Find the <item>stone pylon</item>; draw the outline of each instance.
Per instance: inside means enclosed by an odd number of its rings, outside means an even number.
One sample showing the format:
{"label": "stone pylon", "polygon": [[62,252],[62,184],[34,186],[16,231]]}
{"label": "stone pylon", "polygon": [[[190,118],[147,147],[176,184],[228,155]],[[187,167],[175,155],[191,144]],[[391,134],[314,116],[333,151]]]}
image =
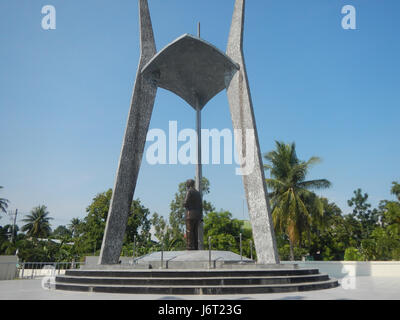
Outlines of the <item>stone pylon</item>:
{"label": "stone pylon", "polygon": [[[245,0],[236,0],[228,44],[227,51],[227,55],[240,66],[239,70],[230,77],[227,82],[227,92],[235,136],[235,141],[238,152],[242,152],[241,158],[245,157],[247,147],[253,149],[254,155],[251,165],[253,169],[248,172],[242,172],[242,176],[253,233],[255,246],[259,263],[278,264],[279,260],[271,212],[265,180],[265,176],[255,119],[243,51],[243,42],[245,7]],[[247,141],[251,141],[250,145]]]}
{"label": "stone pylon", "polygon": [[197,37],[186,34],[171,43],[157,54],[147,0],[139,0],[141,43],[141,56],[133,93],[132,101],[120,158],[115,185],[99,260],[99,264],[117,264],[120,256],[124,234],[143,155],[146,138],[153,109],[157,88],[160,87],[173,92],[184,100],[197,111],[202,110],[207,103],[222,90],[226,89],[230,106],[236,145],[240,153],[243,180],[259,264],[279,264],[276,243],[266,187],[261,154],[252,103],[243,54],[243,40],[245,0],[236,0],[228,46],[226,54],[207,42]]}
{"label": "stone pylon", "polygon": [[140,71],[156,54],[156,47],[148,4],[147,0],[139,0],[140,24],[140,45],[141,51],[140,60],[132,97],[130,109],[115,182],[100,255],[99,264],[118,264],[126,228],[128,216],[132,202],[144,151],[147,133],[148,131],[154,105],[157,90],[157,86],[153,83],[144,79]]}

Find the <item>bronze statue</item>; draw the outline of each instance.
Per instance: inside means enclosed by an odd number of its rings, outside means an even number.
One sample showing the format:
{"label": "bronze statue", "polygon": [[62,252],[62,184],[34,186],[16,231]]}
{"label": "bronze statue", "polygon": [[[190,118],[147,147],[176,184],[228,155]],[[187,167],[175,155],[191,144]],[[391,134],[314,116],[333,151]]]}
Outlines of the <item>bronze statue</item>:
{"label": "bronze statue", "polygon": [[187,194],[184,202],[184,206],[186,210],[186,234],[187,250],[199,250],[198,239],[198,229],[203,217],[202,208],[202,199],[201,195],[199,191],[195,189],[195,180],[188,180],[186,183]]}

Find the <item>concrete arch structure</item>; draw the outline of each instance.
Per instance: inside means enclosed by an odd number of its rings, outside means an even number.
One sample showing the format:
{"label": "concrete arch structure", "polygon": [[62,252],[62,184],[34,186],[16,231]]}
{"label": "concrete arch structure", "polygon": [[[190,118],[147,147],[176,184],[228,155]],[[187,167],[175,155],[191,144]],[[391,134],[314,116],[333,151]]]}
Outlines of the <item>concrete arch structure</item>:
{"label": "concrete arch structure", "polygon": [[147,79],[155,82],[157,86],[170,91],[179,96],[195,109],[202,108],[213,98],[219,93],[226,88],[225,76],[230,77],[231,73],[239,70],[239,65],[237,64],[224,53],[211,44],[198,37],[193,36],[189,34],[185,34],[168,45],[154,57],[151,60],[143,69],[141,73]]}
{"label": "concrete arch structure", "polygon": [[[218,93],[226,88],[229,102],[237,150],[241,150],[243,156],[249,148],[248,141],[252,142],[254,157],[254,170],[242,176],[253,232],[255,246],[259,264],[278,264],[279,260],[265,181],[263,166],[251,97],[243,54],[243,36],[245,0],[236,0],[227,50],[226,54],[200,38],[189,35],[183,35],[157,54],[148,4],[147,0],[139,0],[141,55],[136,79],[122,148],[114,188],[99,260],[99,264],[117,264],[119,260],[129,212],[131,205],[144,151],[145,144],[158,86],[171,91],[183,99],[198,112]],[[250,134],[250,141],[245,134],[238,134],[238,132]]]}

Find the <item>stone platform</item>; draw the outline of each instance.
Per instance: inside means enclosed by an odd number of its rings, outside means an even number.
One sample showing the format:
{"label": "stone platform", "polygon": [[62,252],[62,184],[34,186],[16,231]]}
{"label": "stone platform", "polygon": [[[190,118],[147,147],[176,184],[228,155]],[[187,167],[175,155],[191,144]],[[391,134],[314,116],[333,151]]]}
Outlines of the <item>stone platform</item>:
{"label": "stone platform", "polygon": [[211,260],[209,260],[209,251],[181,251],[177,252],[157,252],[135,259],[121,259],[121,263],[117,265],[97,265],[94,258],[87,259],[87,264],[79,270],[67,270],[65,275],[56,277],[56,290],[62,290],[92,292],[142,294],[200,295],[248,294],[294,292],[326,289],[338,287],[338,280],[331,280],[327,274],[320,274],[318,269],[299,269],[297,265],[260,265],[249,259],[243,258],[231,252],[211,251]]}
{"label": "stone platform", "polygon": [[[138,258],[134,258],[120,257],[120,265],[98,265],[98,257],[86,257],[86,261],[82,269],[98,269],[105,270],[109,269],[113,270],[120,269],[189,269],[215,269],[237,267],[241,268],[245,266],[251,268],[260,267],[255,261],[231,252],[225,251],[211,251],[211,256],[209,251],[184,251],[154,252]],[[289,268],[296,268],[296,266],[289,266]],[[273,265],[278,267],[280,265]]]}

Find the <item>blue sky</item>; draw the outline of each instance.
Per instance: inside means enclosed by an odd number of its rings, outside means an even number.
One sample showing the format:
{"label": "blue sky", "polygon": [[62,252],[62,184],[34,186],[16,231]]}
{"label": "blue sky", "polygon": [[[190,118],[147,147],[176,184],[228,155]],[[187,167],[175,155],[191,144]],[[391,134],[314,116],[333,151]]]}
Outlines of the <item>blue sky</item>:
{"label": "blue sky", "polygon": [[[84,217],[86,208],[96,194],[113,186],[139,55],[137,1],[119,0],[45,0],[2,0],[0,4],[0,140],[2,145],[0,159],[0,185],[4,186],[0,196],[11,200],[10,209],[26,214],[36,205],[45,204],[54,218],[53,225],[66,224],[74,217]],[[246,13],[245,54],[262,152],[274,149],[274,141],[296,142],[299,157],[305,160],[314,155],[322,158],[323,162],[311,170],[309,178],[328,178],[333,184],[332,188],[321,193],[348,213],[347,201],[358,187],[369,193],[373,206],[381,199],[392,199],[390,192],[391,181],[400,180],[398,168],[400,153],[398,138],[400,111],[400,43],[398,33],[400,29],[400,2],[396,0],[306,0],[248,0]],[[158,50],[186,32],[195,34],[197,21],[202,22],[202,37],[225,52],[234,4],[234,0],[149,0]],[[167,216],[178,183],[194,176],[194,166],[151,166],[143,162],[135,195],[152,211]],[[243,208],[243,190],[241,178],[235,175],[235,166],[204,166],[204,174],[211,182],[211,194],[206,198],[218,208],[229,209],[238,219],[247,218],[249,214]],[[167,130],[169,121],[178,121],[179,129],[195,127],[194,111],[179,98],[164,90],[159,89],[151,127]],[[208,104],[203,112],[203,128],[232,128],[226,96],[224,91]],[[44,31],[41,27],[41,7],[53,4],[57,11],[57,30]],[[341,26],[341,7],[351,4],[357,9],[357,30],[344,30]],[[0,224],[8,223],[8,218],[2,217]]]}

